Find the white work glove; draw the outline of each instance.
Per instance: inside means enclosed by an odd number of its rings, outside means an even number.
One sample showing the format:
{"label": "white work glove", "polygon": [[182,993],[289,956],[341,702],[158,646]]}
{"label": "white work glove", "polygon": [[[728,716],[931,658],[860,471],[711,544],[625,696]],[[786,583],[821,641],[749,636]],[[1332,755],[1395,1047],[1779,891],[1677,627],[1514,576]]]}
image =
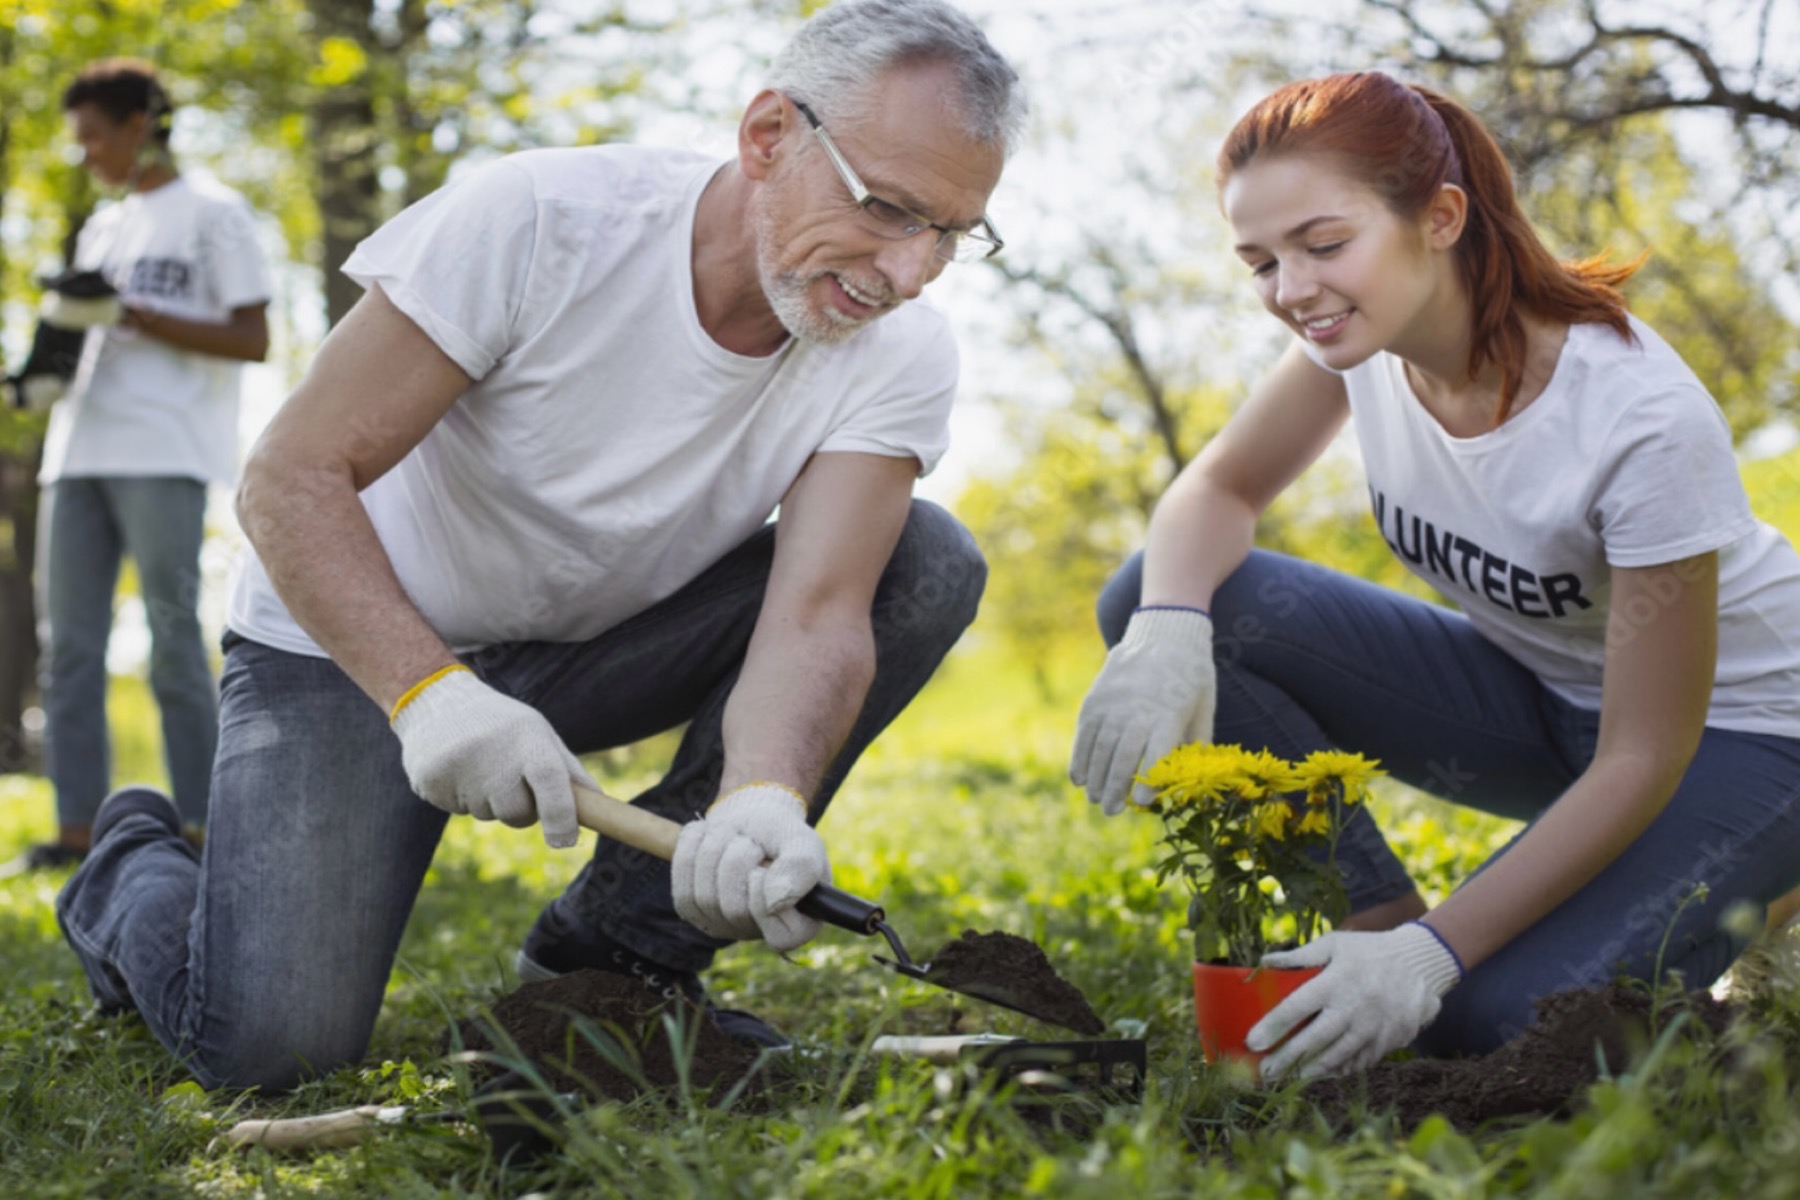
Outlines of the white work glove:
{"label": "white work glove", "polygon": [[579,833],[572,783],[598,789],[542,713],[487,686],[465,668],[456,668],[433,679],[397,704],[391,723],[402,744],[404,768],[415,793],[446,812],[523,827],[541,821],[545,842],[554,849],[575,845]]}
{"label": "white work glove", "polygon": [[825,845],[806,819],[806,804],[796,792],[777,784],[757,783],[737,787],[715,803],[706,816],[683,826],[672,861],[672,894],[678,916],[713,937],[735,940],[763,939],[778,952],[786,953],[810,941],[820,931],[820,922],[796,912],[794,905],[817,885],[831,883],[831,870]]}
{"label": "white work glove", "polygon": [[1298,949],[1266,955],[1261,965],[1280,968],[1325,967],[1324,971],[1289,995],[1249,1031],[1245,1045],[1258,1054],[1277,1044],[1308,1017],[1315,1018],[1261,1063],[1263,1080],[1276,1081],[1298,1064],[1302,1079],[1369,1067],[1393,1050],[1408,1045],[1439,1012],[1442,997],[1464,977],[1460,961],[1436,932],[1417,920],[1385,932],[1332,932]]}
{"label": "white work glove", "polygon": [[1153,792],[1132,779],[1181,744],[1211,742],[1216,699],[1211,618],[1200,609],[1152,606],[1135,611],[1120,642],[1112,649],[1081,707],[1069,776],[1108,817],[1123,811],[1128,794],[1141,806],[1153,802]]}

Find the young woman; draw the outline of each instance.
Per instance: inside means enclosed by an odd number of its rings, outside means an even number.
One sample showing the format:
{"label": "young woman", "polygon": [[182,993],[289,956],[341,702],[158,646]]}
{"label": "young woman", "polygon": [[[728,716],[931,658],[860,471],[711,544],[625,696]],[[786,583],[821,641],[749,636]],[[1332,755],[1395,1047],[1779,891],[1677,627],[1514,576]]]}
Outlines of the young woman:
{"label": "young woman", "polygon": [[[1111,652],[1082,707],[1070,776],[1108,813],[1122,809],[1136,773],[1181,741],[1238,743],[1295,758],[1328,745],[1369,754],[1413,787],[1528,823],[1521,834],[1431,912],[1365,812],[1355,814],[1339,848],[1354,911],[1339,931],[1267,963],[1326,968],[1251,1032],[1261,1049],[1313,1017],[1264,1062],[1264,1076],[1356,1069],[1413,1040],[1429,1053],[1487,1052],[1531,1022],[1533,1000],[1565,988],[1679,973],[1691,988],[1719,977],[1800,875],[1800,559],[1779,532],[1752,517],[1720,409],[1676,353],[1627,311],[1618,289],[1636,266],[1557,262],[1530,229],[1495,141],[1466,109],[1436,93],[1369,72],[1291,84],[1263,100],[1235,127],[1218,159],[1222,205],[1259,299],[1298,339],[1156,507],[1146,548],[1109,583],[1099,607]],[[1308,563],[1251,548],[1256,517],[1326,446],[1353,417],[1379,528],[1396,554],[1461,609],[1433,606]]]}

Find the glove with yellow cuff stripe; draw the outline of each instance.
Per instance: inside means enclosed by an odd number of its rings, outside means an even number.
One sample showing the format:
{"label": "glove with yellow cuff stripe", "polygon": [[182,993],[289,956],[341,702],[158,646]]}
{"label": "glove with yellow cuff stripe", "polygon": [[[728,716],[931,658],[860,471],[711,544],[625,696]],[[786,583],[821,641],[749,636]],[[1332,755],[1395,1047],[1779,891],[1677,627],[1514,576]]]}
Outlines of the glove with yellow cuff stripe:
{"label": "glove with yellow cuff stripe", "polygon": [[545,842],[554,849],[575,845],[579,832],[572,784],[597,787],[542,713],[485,685],[464,666],[456,665],[434,673],[408,691],[395,706],[390,722],[402,745],[403,765],[415,793],[446,812],[523,827],[541,821]]}

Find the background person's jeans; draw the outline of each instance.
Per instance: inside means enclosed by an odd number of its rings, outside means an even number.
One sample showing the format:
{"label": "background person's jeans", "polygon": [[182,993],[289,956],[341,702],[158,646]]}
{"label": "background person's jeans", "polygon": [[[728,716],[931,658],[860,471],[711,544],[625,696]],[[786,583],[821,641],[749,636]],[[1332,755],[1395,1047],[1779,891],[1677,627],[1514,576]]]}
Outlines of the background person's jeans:
{"label": "background person's jeans", "polygon": [[111,759],[106,710],[106,655],[113,622],[113,599],[123,556],[134,559],[151,636],[149,679],[159,709],[167,764],[174,798],[185,825],[205,824],[218,724],[216,693],[196,608],[201,591],[200,561],[207,487],[195,479],[172,477],[80,477],[61,479],[44,489],[40,518],[45,566],[40,576],[47,763],[62,826],[87,827],[110,786]]}
{"label": "background person's jeans", "polygon": [[[128,816],[108,835],[59,896],[58,916],[103,1008],[137,1008],[161,1042],[182,1057],[205,1086],[284,1086],[359,1058],[368,1043],[403,929],[448,817],[412,794],[386,716],[334,663],[228,637],[213,815],[202,865],[150,817]],[[587,643],[497,645],[466,660],[489,684],[543,711],[570,747],[581,754],[628,743],[692,719],[670,771],[639,803],[680,821],[700,814],[713,797],[722,766],[721,715],[762,603],[775,539],[767,528],[674,596]],[[975,615],[986,568],[968,531],[935,505],[916,502],[871,610],[879,663],[862,715],[812,803],[816,821],[861,751],[918,691]],[[657,962],[698,969],[720,945],[680,921],[672,911],[668,865],[604,839],[562,904]],[[497,957],[525,933],[494,930]]]}
{"label": "background person's jeans", "polygon": [[[1453,802],[1529,823],[1553,803],[1593,759],[1600,715],[1564,701],[1476,631],[1461,614],[1293,558],[1255,550],[1218,590],[1212,610],[1219,689],[1215,742],[1265,748],[1290,759],[1330,746],[1374,757],[1396,779]],[[1420,1038],[1420,1048],[1436,1054],[1487,1052],[1528,1025],[1534,999],[1571,987],[1598,985],[1620,974],[1647,981],[1658,971],[1680,971],[1688,987],[1705,986],[1720,976],[1747,943],[1720,925],[1735,902],[1748,901],[1760,928],[1764,906],[1800,882],[1800,740],[1708,728],[1678,792],[1648,829],[1594,880],[1474,970],[1445,999],[1442,1013]],[[1340,840],[1340,858],[1356,911],[1408,893],[1413,885],[1365,810],[1359,810]],[[1108,584],[1098,605],[1106,643],[1117,643],[1141,592],[1141,556],[1136,556]],[[1709,889],[1705,900],[1683,904],[1701,882]]]}

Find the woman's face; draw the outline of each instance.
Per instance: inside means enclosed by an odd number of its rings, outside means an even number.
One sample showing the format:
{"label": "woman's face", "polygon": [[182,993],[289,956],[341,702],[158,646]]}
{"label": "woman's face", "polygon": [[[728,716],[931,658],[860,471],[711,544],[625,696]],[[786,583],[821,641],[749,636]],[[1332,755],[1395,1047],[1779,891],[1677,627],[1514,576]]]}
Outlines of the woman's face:
{"label": "woman's face", "polygon": [[1444,303],[1444,288],[1456,286],[1447,251],[1432,234],[1432,213],[1412,222],[1396,216],[1374,190],[1318,159],[1293,155],[1256,159],[1230,176],[1222,195],[1224,211],[1233,228],[1238,255],[1250,269],[1257,294],[1267,309],[1315,347],[1328,367],[1347,370],[1383,349],[1405,354],[1406,345],[1455,310]]}

